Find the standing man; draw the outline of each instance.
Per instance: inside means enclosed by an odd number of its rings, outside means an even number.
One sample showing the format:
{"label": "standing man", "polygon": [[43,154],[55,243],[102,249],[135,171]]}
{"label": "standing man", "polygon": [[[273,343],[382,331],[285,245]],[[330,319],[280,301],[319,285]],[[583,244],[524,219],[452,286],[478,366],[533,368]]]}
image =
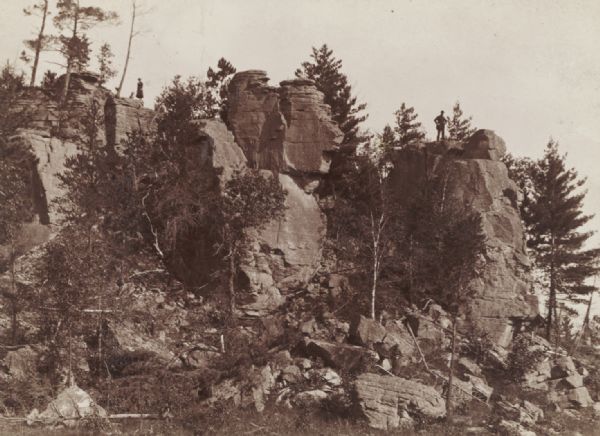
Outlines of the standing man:
{"label": "standing man", "polygon": [[444,112],[443,109],[440,113],[434,120],[436,126],[437,132],[437,137],[436,141],[440,141],[440,139],[445,139],[445,127],[447,122],[449,121],[448,118],[444,116]]}
{"label": "standing man", "polygon": [[144,96],[143,87],[144,86],[142,81],[141,78],[138,78],[137,87],[136,98],[143,100]]}

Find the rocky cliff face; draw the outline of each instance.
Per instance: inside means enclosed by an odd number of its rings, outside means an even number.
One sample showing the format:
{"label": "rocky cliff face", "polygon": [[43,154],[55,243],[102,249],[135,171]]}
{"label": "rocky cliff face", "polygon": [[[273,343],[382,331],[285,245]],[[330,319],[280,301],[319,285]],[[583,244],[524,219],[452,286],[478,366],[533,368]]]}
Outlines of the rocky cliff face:
{"label": "rocky cliff face", "polygon": [[283,301],[279,293],[293,283],[305,281],[319,263],[326,225],[324,216],[313,193],[321,181],[321,176],[329,172],[330,158],[327,154],[336,149],[343,139],[343,134],[332,120],[330,109],[324,102],[324,98],[311,81],[298,79],[281,82],[279,88],[269,86],[266,72],[253,70],[235,74],[230,84],[227,120],[237,143],[245,154],[249,166],[276,173],[287,192],[285,217],[279,222],[272,223],[257,236],[257,249],[244,268],[257,300],[247,306],[247,311],[258,314],[271,310]]}
{"label": "rocky cliff face", "polygon": [[[205,168],[208,177],[218,177],[224,182],[236,167],[249,166],[276,174],[287,192],[285,216],[255,235],[255,243],[242,268],[245,276],[242,280],[249,292],[243,308],[247,313],[260,316],[270,312],[284,302],[286,291],[307,281],[321,261],[323,243],[326,236],[326,219],[320,208],[316,190],[329,169],[331,154],[337,150],[344,135],[331,119],[329,107],[323,103],[323,96],[310,81],[297,79],[282,82],[279,87],[269,86],[266,72],[253,70],[236,74],[230,84],[228,127],[219,120],[200,121],[195,142],[198,164]],[[466,144],[442,143],[422,145],[415,150],[405,150],[397,153],[392,182],[401,190],[433,174],[448,174],[451,199],[481,212],[487,241],[486,266],[483,276],[473,284],[477,294],[469,306],[473,324],[490,333],[497,344],[508,345],[515,322],[536,315],[535,300],[529,293],[528,260],[523,243],[523,230],[517,207],[519,192],[500,159],[505,150],[504,142],[492,131],[478,131]],[[54,137],[60,116],[53,101],[39,91],[26,95],[22,103],[37,108],[32,128],[23,130],[12,139],[30,151],[36,164],[33,172],[41,182],[36,204],[40,229],[57,222],[58,218],[51,202],[62,194],[56,177],[64,168],[64,159],[76,152],[77,134],[68,139]],[[94,101],[104,107],[106,143],[117,148],[123,145],[128,133],[138,129],[148,133],[154,129],[155,113],[132,100],[114,98],[91,77],[75,77],[71,98],[83,107]],[[215,267],[210,235],[199,235],[198,240],[175,253],[172,264],[176,273],[190,282],[203,283]],[[44,239],[50,233],[27,227],[27,231]]]}
{"label": "rocky cliff face", "polygon": [[530,292],[529,260],[524,245],[524,231],[518,208],[519,191],[515,183],[509,178],[506,166],[499,160],[506,150],[504,141],[491,130],[478,130],[466,144],[454,143],[435,143],[422,145],[419,150],[409,150],[398,152],[392,177],[398,189],[406,190],[428,177],[443,175],[447,178],[449,200],[477,211],[481,214],[486,242],[485,267],[482,276],[472,284],[475,294],[467,311],[473,324],[489,334],[496,343],[505,346],[510,344],[514,327],[519,321],[534,317],[537,313],[537,300]]}

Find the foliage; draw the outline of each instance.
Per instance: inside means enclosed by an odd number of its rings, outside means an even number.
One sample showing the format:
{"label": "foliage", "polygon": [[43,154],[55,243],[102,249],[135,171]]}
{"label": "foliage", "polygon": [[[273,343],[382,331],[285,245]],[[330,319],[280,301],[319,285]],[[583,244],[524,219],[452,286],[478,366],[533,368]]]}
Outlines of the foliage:
{"label": "foliage", "polygon": [[476,129],[471,126],[472,117],[465,118],[459,102],[457,101],[453,107],[453,114],[449,121],[448,126],[449,138],[455,140],[459,141],[463,141],[469,138],[476,130]]}
{"label": "foliage", "polygon": [[418,116],[413,107],[409,107],[403,102],[400,107],[395,113],[395,119],[396,123],[394,127],[394,132],[397,139],[397,144],[402,147],[424,140],[425,134],[422,130],[421,123],[417,121]]}
{"label": "foliage", "polygon": [[369,312],[371,317],[375,318],[378,283],[381,274],[385,272],[393,261],[391,254],[393,245],[401,230],[399,220],[400,215],[394,200],[389,178],[389,164],[384,153],[387,143],[378,143],[374,153],[382,158],[379,162],[374,161],[370,155],[359,155],[354,157],[348,171],[343,174],[333,219],[337,227],[336,232],[338,239],[338,257],[353,264],[360,274],[370,277],[370,297]]}
{"label": "foliage", "polygon": [[230,306],[232,313],[235,309],[235,296],[234,279],[237,274],[240,258],[251,239],[248,230],[253,229],[259,230],[272,221],[283,217],[284,203],[286,194],[276,176],[263,174],[260,170],[252,169],[241,170],[237,169],[226,183],[222,193],[215,198],[215,205],[210,209],[214,210],[216,222],[221,223],[221,237],[222,245],[219,250],[229,261],[229,276]]}
{"label": "foliage", "polygon": [[520,381],[522,377],[538,363],[544,356],[544,351],[537,347],[535,347],[530,337],[524,334],[520,334],[514,338],[512,348],[508,356],[506,372],[507,376],[516,381]]}
{"label": "foliage", "polygon": [[24,78],[23,74],[17,74],[13,67],[7,62],[0,72],[0,148],[6,147],[9,139],[19,127],[24,126],[29,117],[29,109],[25,107],[18,107],[17,102],[24,87]]}
{"label": "foliage", "polygon": [[10,270],[10,289],[0,288],[0,294],[10,302],[5,305],[11,316],[11,329],[12,341],[16,342],[18,329],[17,314],[22,307],[23,293],[18,291],[14,268],[17,255],[20,232],[23,224],[33,218],[32,196],[30,190],[30,169],[33,158],[27,151],[10,143],[10,137],[15,133],[17,129],[25,124],[29,116],[27,108],[19,109],[14,106],[23,87],[23,76],[15,74],[14,70],[7,64],[0,74],[0,205],[0,245],[8,246],[7,258],[0,257],[0,272]]}
{"label": "foliage", "polygon": [[41,85],[42,89],[46,90],[47,91],[54,92],[56,88],[57,76],[58,75],[54,72],[49,70],[47,70],[44,74]]}
{"label": "foliage", "polygon": [[346,75],[341,72],[342,66],[342,61],[333,56],[333,51],[324,43],[319,49],[312,47],[311,61],[303,62],[300,68],[295,71],[296,77],[304,77],[314,81],[318,90],[323,92],[325,103],[331,107],[333,120],[337,122],[344,135],[343,144],[357,144],[366,140],[359,132],[359,125],[366,120],[367,116],[361,113],[366,109],[366,104],[358,104],[356,97],[352,96],[352,88]]}
{"label": "foliage", "polygon": [[557,315],[558,297],[563,295],[572,301],[579,302],[583,296],[597,289],[588,283],[587,279],[597,274],[600,249],[583,249],[584,244],[592,236],[592,232],[582,232],[581,229],[593,216],[583,214],[583,203],[586,193],[582,189],[586,179],[580,179],[573,168],[568,169],[565,164],[565,156],[559,154],[558,144],[550,140],[542,158],[525,168],[531,184],[528,194],[528,200],[523,211],[528,235],[527,245],[532,249],[537,267],[545,282],[545,287],[548,294],[546,335],[549,339]]}
{"label": "foliage", "polygon": [[160,114],[158,121],[158,130],[162,140],[171,150],[179,143],[189,141],[195,133],[196,129],[193,121],[211,117],[212,109],[208,104],[209,92],[204,84],[199,78],[190,77],[185,81],[178,74],[172,81],[161,93],[156,100],[155,107]]}
{"label": "foliage", "polygon": [[57,5],[57,13],[53,19],[54,25],[61,33],[57,36],[53,37],[54,44],[58,46],[58,50],[62,54],[66,61],[66,76],[61,98],[64,103],[66,99],[70,81],[70,76],[73,71],[81,71],[88,65],[90,58],[90,43],[88,37],[83,32],[92,28],[101,23],[115,23],[119,16],[114,12],[104,10],[98,7],[92,6],[80,6],[80,0],[58,0]]}
{"label": "foliage", "polygon": [[207,74],[206,89],[207,87],[207,115],[210,117],[214,117],[218,114],[225,122],[228,108],[227,99],[229,82],[236,69],[231,63],[224,58],[220,58],[218,62],[216,71],[209,67]]}
{"label": "foliage", "polygon": [[468,330],[465,335],[466,342],[462,345],[461,352],[462,354],[471,358],[478,364],[482,364],[486,362],[489,356],[489,352],[494,350],[494,343],[491,339],[488,333],[480,329],[474,328]]}
{"label": "foliage", "polygon": [[100,77],[100,83],[104,83],[116,76],[117,72],[113,67],[113,61],[114,55],[112,52],[111,47],[108,43],[104,43],[100,48],[97,58],[99,67]]}

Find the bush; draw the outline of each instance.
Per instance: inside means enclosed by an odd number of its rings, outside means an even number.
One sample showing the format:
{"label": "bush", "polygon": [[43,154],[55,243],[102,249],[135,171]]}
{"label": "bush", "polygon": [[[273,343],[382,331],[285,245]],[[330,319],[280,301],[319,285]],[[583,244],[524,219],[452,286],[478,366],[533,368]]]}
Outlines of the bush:
{"label": "bush", "polygon": [[465,336],[466,342],[462,345],[461,354],[471,358],[478,364],[482,364],[486,362],[490,352],[494,349],[494,343],[490,338],[488,333],[476,328],[473,328],[468,331]]}
{"label": "bush", "polygon": [[514,380],[520,380],[525,374],[529,370],[542,360],[544,353],[541,349],[536,347],[531,339],[526,335],[519,335],[514,339],[512,349],[508,357],[506,373],[508,377]]}

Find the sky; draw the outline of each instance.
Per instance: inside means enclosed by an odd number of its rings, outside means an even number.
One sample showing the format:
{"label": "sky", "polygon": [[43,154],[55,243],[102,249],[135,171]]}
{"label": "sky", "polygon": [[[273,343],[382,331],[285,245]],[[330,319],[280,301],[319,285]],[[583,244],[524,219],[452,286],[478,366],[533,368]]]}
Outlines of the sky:
{"label": "sky", "polygon": [[[435,133],[433,119],[441,109],[449,112],[457,99],[477,127],[495,130],[506,141],[509,151],[520,156],[539,157],[550,137],[558,141],[563,152],[568,153],[567,163],[588,179],[585,212],[599,215],[588,224],[591,231],[600,228],[600,106],[600,2],[594,0],[211,0],[138,0],[149,12],[138,19],[141,33],[134,41],[132,58],[124,91],[125,96],[135,89],[136,78],[141,77],[145,84],[147,106],[175,74],[201,76],[223,56],[239,69],[262,69],[267,71],[273,84],[293,76],[294,70],[309,56],[311,47],[327,43],[343,62],[343,68],[360,102],[366,102],[369,116],[366,126],[376,133],[393,120],[393,112],[404,102],[415,108],[430,136]],[[0,60],[16,61],[22,48],[22,40],[34,36],[39,21],[20,12],[34,0],[0,0]],[[99,27],[89,32],[96,49],[104,42],[110,43],[116,56],[114,65],[121,70],[125,55],[130,17],[130,0],[81,0],[83,5],[95,5],[118,12],[121,17],[120,25]],[[43,54],[41,70],[58,69],[52,54]],[[600,245],[600,234],[592,239],[593,245]]]}

